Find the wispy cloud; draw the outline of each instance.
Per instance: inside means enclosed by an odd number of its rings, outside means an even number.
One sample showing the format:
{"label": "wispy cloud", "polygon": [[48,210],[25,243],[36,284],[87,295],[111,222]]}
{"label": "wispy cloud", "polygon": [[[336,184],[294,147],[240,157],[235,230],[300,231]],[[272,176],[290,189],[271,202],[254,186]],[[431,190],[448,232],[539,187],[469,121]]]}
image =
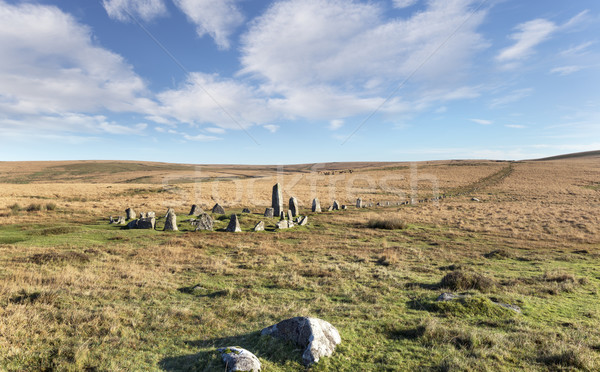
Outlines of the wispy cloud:
{"label": "wispy cloud", "polygon": [[593,41],[588,41],[569,48],[564,50],[559,53],[560,56],[567,57],[580,56],[587,53],[589,49],[589,47],[595,44],[597,42]]}
{"label": "wispy cloud", "polygon": [[335,119],[336,120],[331,120],[329,125],[329,129],[334,130],[336,130],[340,128],[344,125],[344,121],[343,120]]}
{"label": "wispy cloud", "polygon": [[471,121],[478,124],[483,125],[489,125],[493,124],[493,122],[489,120],[481,119],[468,119]]}
{"label": "wispy cloud", "polygon": [[549,73],[556,74],[563,76],[569,75],[573,73],[577,72],[585,68],[582,66],[570,65],[572,66],[565,66],[554,68]]}
{"label": "wispy cloud", "polygon": [[534,52],[534,47],[548,39],[550,35],[558,29],[558,26],[552,22],[544,19],[536,19],[521,24],[516,27],[517,32],[510,35],[511,40],[515,40],[515,44],[500,51],[500,52],[495,58],[500,62],[506,63],[527,58]]}
{"label": "wispy cloud", "polygon": [[400,9],[409,7],[414,5],[420,0],[393,0],[393,4],[395,8],[399,8]]}
{"label": "wispy cloud", "polygon": [[526,126],[517,124],[508,124],[504,126],[508,128],[518,129],[522,129],[526,128]]}
{"label": "wispy cloud", "polygon": [[272,124],[266,124],[268,125],[264,125],[263,127],[268,130],[272,133],[273,133],[277,132],[280,127],[280,126]]}
{"label": "wispy cloud", "polygon": [[496,108],[507,105],[507,104],[516,102],[521,100],[529,96],[533,93],[533,88],[525,88],[516,90],[515,90],[504,96],[497,98],[493,99],[490,103],[490,108]]}
{"label": "wispy cloud", "polygon": [[129,16],[129,14],[140,18],[145,21],[149,21],[153,19],[167,14],[167,10],[163,0],[103,0],[102,3],[108,15],[113,19],[124,22],[128,22],[132,21]]}

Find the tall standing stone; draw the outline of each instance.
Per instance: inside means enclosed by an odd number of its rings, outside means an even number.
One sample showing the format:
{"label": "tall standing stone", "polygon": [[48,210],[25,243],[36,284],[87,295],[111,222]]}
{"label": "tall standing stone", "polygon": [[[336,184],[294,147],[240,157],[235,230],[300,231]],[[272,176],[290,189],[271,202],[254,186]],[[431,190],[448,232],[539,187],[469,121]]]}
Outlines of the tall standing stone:
{"label": "tall standing stone", "polygon": [[283,210],[283,201],[281,185],[278,183],[273,186],[272,197],[272,207],[274,210],[274,215],[275,215],[279,216]]}
{"label": "tall standing stone", "polygon": [[264,213],[264,217],[273,218],[274,216],[274,209],[272,208],[266,208],[265,212]]}
{"label": "tall standing stone", "polygon": [[363,207],[363,203],[361,198],[358,198],[356,204],[356,208],[361,208]]}
{"label": "tall standing stone", "polygon": [[298,201],[297,200],[295,197],[291,197],[289,200],[289,210],[291,210],[292,216],[295,217],[299,215]]}
{"label": "tall standing stone", "polygon": [[127,208],[125,212],[126,212],[126,218],[127,220],[131,220],[136,219],[136,215],[135,211],[131,208]]}
{"label": "tall standing stone", "polygon": [[318,198],[314,198],[312,202],[312,212],[315,212],[320,213],[321,211],[321,207],[320,202]]}
{"label": "tall standing stone", "polygon": [[238,218],[236,214],[232,214],[230,218],[230,221],[226,229],[227,232],[240,232],[242,231],[240,226]]}
{"label": "tall standing stone", "polygon": [[169,210],[166,216],[165,226],[164,227],[164,231],[178,231],[176,216],[175,212],[173,210]]}

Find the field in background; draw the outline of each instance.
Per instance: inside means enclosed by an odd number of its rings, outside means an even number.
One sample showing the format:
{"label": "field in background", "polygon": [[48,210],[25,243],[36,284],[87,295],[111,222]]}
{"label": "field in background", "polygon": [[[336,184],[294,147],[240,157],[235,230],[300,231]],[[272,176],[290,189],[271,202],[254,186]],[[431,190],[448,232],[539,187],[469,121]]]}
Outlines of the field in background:
{"label": "field in background", "polygon": [[[259,355],[266,371],[292,371],[301,369],[298,349],[257,335],[261,328],[291,316],[316,316],[334,324],[344,339],[334,355],[315,366],[314,371],[399,370],[598,370],[600,366],[600,273],[600,158],[594,153],[584,156],[525,162],[459,161],[408,163],[339,163],[286,166],[278,171],[277,166],[202,166],[131,162],[70,162],[0,163],[0,226],[0,370],[223,370],[214,347],[240,345]],[[249,232],[269,203],[274,182],[283,184],[284,198],[298,197],[303,214],[309,214],[309,226],[285,231]],[[236,214],[246,206],[256,213],[240,216],[244,233],[192,232],[186,215],[193,202],[209,210],[217,201]],[[123,215],[126,207],[163,214],[169,206],[177,212],[181,232],[133,231],[107,224],[108,216]],[[443,276],[457,272],[473,275],[485,284],[451,289],[441,284]],[[317,195],[324,209],[335,199],[350,206],[346,211],[310,214],[310,201]],[[471,294],[473,300],[442,307],[433,300],[444,291]],[[397,202],[430,198],[438,193],[448,195],[444,200],[397,207]],[[397,230],[369,228],[370,222],[400,220]],[[352,206],[358,196],[368,202],[392,205],[358,210]],[[494,307],[492,300],[521,306],[522,314]],[[218,220],[217,228],[226,227],[227,217]]]}

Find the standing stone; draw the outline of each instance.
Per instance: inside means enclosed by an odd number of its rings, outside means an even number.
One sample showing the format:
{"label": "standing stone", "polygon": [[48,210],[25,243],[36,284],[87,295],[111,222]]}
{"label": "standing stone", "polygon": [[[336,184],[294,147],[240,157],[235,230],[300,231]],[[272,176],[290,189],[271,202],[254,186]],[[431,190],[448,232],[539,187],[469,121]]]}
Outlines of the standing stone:
{"label": "standing stone", "polygon": [[291,212],[293,217],[295,217],[299,215],[298,201],[297,200],[295,197],[291,197],[289,200],[289,209]]}
{"label": "standing stone", "polygon": [[242,213],[249,214],[251,213],[250,209],[246,208],[245,207],[242,211]]}
{"label": "standing stone", "polygon": [[114,223],[120,225],[125,225],[126,223],[126,218],[123,216],[119,216],[116,222]]}
{"label": "standing stone", "polygon": [[279,216],[282,211],[283,213],[283,200],[281,187],[279,183],[278,183],[273,186],[272,195],[272,207],[274,210],[274,215],[275,215]]}
{"label": "standing stone", "polygon": [[280,220],[285,220],[285,214],[282,210],[280,213]]}
{"label": "standing stone", "polygon": [[227,232],[240,232],[242,231],[240,226],[238,218],[236,214],[232,214],[230,218],[230,221],[226,229]]}
{"label": "standing stone", "polygon": [[265,212],[264,213],[264,217],[271,218],[275,217],[274,216],[274,208],[266,208]]}
{"label": "standing stone", "polygon": [[323,357],[332,355],[337,345],[341,343],[341,338],[336,328],[328,322],[317,318],[296,317],[285,320],[266,328],[261,331],[262,336],[270,335],[270,336],[294,343],[301,348],[305,348],[302,355],[304,365],[308,366],[318,362]]}
{"label": "standing stone", "polygon": [[140,212],[140,216],[139,217],[140,219],[148,217],[146,216],[148,215],[144,212]]}
{"label": "standing stone", "polygon": [[214,222],[212,218],[209,214],[205,213],[201,213],[198,217],[194,223],[195,228],[196,226],[196,231],[203,230],[207,230],[211,231],[213,230]]}
{"label": "standing stone", "polygon": [[361,208],[363,207],[363,203],[361,198],[358,198],[356,202],[356,208]]}
{"label": "standing stone", "polygon": [[312,212],[320,213],[321,212],[321,208],[319,199],[318,198],[314,198],[312,202]]}
{"label": "standing stone", "polygon": [[109,224],[114,224],[115,222],[115,221],[111,215],[109,218]]}
{"label": "standing stone", "polygon": [[287,216],[289,221],[293,221],[293,214],[291,210],[288,210],[287,212]]}
{"label": "standing stone", "polygon": [[136,215],[135,211],[131,208],[127,208],[125,212],[126,212],[126,219],[128,220],[132,220],[136,219]]}
{"label": "standing stone", "polygon": [[168,209],[164,217],[166,219],[170,213],[175,214],[175,212],[173,208],[168,208]]}
{"label": "standing stone", "polygon": [[328,207],[327,211],[329,212],[333,211],[333,205],[332,205]]}
{"label": "standing stone", "polygon": [[217,214],[225,214],[225,211],[223,207],[218,203],[216,203],[212,210],[212,213]]}
{"label": "standing stone", "polygon": [[253,231],[264,231],[265,229],[265,225],[263,221],[261,221],[257,223],[254,228]]}
{"label": "standing stone", "polygon": [[204,212],[198,205],[194,204],[194,206],[193,204],[189,213],[190,216],[198,216]]}
{"label": "standing stone", "polygon": [[301,226],[303,226],[307,225],[308,220],[308,216],[304,216],[299,222],[298,224]]}
{"label": "standing stone", "polygon": [[136,228],[139,229],[155,229],[155,218],[140,218],[137,222]]}
{"label": "standing stone", "polygon": [[334,200],[333,203],[332,210],[340,210],[340,206],[337,200]]}
{"label": "standing stone", "polygon": [[226,372],[246,371],[249,372],[259,372],[261,369],[261,364],[258,358],[254,354],[243,348],[235,346],[216,349],[221,353],[222,359],[226,366]]}
{"label": "standing stone", "polygon": [[177,223],[176,220],[176,216],[175,212],[171,209],[170,208],[167,214],[164,229],[164,231],[178,231]]}

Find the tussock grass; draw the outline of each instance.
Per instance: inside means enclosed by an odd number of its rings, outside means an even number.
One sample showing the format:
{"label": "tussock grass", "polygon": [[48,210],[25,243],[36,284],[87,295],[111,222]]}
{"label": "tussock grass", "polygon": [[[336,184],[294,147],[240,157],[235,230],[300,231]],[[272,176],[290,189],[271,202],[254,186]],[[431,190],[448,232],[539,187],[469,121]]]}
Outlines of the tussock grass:
{"label": "tussock grass", "polygon": [[496,285],[495,281],[486,275],[475,272],[466,270],[456,270],[447,274],[441,279],[440,284],[441,287],[456,291],[472,290],[474,289],[483,292],[488,292],[494,289]]}
{"label": "tussock grass", "polygon": [[395,230],[401,230],[407,228],[407,223],[399,218],[393,217],[389,218],[372,219],[367,222],[367,227],[376,229]]}

